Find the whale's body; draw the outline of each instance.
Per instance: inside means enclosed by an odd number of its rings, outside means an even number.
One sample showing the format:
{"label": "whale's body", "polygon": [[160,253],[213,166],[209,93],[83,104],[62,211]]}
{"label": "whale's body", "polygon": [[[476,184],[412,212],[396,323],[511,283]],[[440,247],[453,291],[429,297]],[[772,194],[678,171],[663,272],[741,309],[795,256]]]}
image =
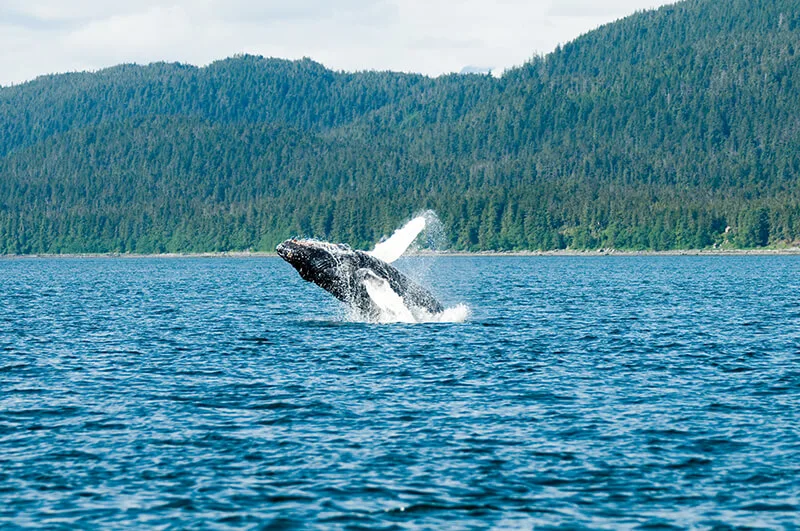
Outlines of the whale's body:
{"label": "whale's body", "polygon": [[386,309],[382,307],[382,298],[375,295],[381,293],[401,298],[405,308],[413,314],[424,312],[431,314],[441,313],[444,309],[441,303],[424,288],[411,280],[387,262],[367,252],[355,250],[344,244],[335,244],[313,240],[288,239],[276,247],[277,254],[295,268],[303,279],[318,285],[368,318],[376,318]]}

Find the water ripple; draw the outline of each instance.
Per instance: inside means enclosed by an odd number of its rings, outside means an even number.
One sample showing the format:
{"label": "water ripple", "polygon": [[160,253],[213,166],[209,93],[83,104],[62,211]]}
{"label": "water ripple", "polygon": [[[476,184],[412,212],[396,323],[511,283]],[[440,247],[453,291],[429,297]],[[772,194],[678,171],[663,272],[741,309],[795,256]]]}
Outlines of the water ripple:
{"label": "water ripple", "polygon": [[399,266],[419,269],[446,306],[467,303],[474,313],[466,323],[385,326],[349,322],[338,304],[277,259],[4,260],[0,269],[0,527],[220,529],[572,528],[576,529],[796,528],[800,496],[799,422],[800,398],[800,260],[794,257],[534,258],[467,258],[414,259]]}

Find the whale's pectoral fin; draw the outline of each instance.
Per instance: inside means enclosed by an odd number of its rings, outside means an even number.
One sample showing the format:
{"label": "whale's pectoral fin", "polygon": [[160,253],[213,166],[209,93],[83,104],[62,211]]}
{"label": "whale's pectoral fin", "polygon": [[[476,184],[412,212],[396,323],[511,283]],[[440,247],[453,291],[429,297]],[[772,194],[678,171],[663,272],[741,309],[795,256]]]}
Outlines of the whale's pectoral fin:
{"label": "whale's pectoral fin", "polygon": [[367,253],[390,264],[400,258],[426,226],[426,220],[424,215],[413,219],[401,228],[395,231],[391,237],[384,241],[377,244],[373,250]]}
{"label": "whale's pectoral fin", "polygon": [[407,322],[415,322],[414,316],[406,306],[402,298],[391,287],[387,280],[378,276],[375,272],[370,269],[363,268],[356,272],[357,277],[364,286],[370,298],[379,311],[381,320],[385,320]]}

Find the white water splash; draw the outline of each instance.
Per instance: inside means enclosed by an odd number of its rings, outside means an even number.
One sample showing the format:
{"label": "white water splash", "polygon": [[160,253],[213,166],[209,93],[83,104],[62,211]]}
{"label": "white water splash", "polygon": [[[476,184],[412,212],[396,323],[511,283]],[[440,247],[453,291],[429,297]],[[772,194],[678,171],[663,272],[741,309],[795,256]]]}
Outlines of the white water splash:
{"label": "white water splash", "polygon": [[466,304],[459,304],[450,308],[448,308],[438,314],[430,314],[430,321],[421,321],[424,322],[453,323],[463,323],[471,316],[471,310]]}
{"label": "white water splash", "polygon": [[412,322],[419,323],[463,323],[468,319],[471,313],[470,308],[462,303],[453,307],[445,309],[442,313],[431,313],[423,309],[415,308],[412,312],[415,320]]}

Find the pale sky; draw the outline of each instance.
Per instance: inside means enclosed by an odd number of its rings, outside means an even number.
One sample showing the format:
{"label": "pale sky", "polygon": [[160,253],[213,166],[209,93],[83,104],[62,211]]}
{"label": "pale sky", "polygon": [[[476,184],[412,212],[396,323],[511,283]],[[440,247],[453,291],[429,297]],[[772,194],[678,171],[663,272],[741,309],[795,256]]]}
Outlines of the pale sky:
{"label": "pale sky", "polygon": [[292,59],[309,57],[336,71],[391,70],[435,75],[460,71],[466,67],[491,68],[496,72],[522,64],[536,54],[546,53],[592,29],[635,12],[674,2],[655,0],[351,0],[0,0],[0,86],[23,82],[43,74],[100,69],[122,63],[178,62],[202,65],[240,53]]}

